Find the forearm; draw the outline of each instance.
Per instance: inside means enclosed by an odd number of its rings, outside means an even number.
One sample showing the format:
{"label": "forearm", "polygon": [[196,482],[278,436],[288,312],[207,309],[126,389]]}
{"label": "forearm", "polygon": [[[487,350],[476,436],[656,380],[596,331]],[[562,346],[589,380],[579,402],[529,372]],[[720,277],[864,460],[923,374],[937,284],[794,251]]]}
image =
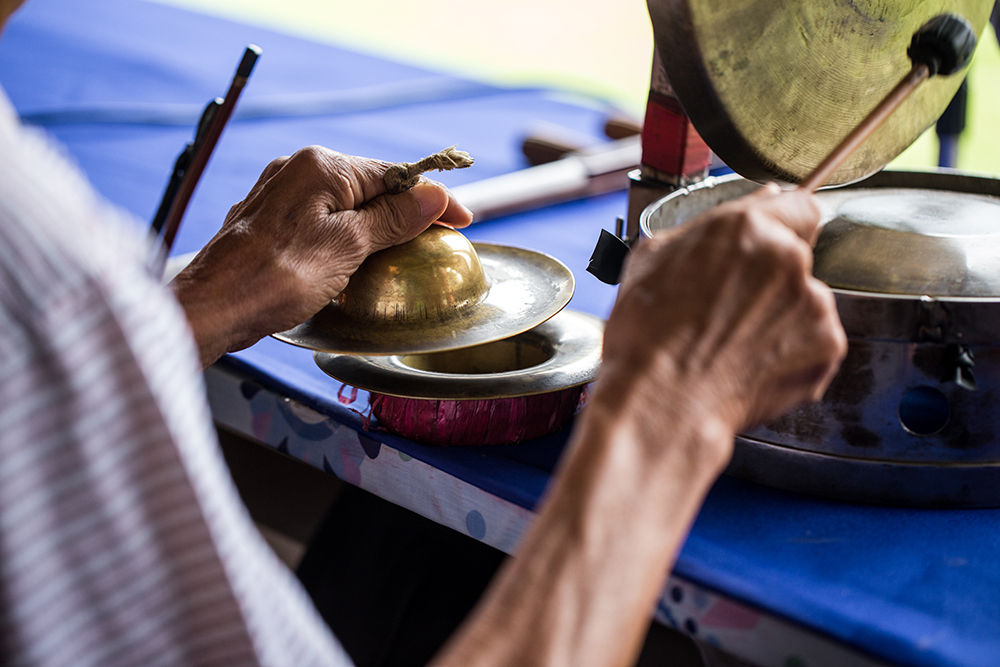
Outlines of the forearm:
{"label": "forearm", "polygon": [[213,241],[171,282],[170,286],[183,309],[198,348],[203,367],[207,368],[225,353],[244,348],[270,332],[263,324],[280,303],[289,298],[275,290],[284,283],[273,275],[278,273],[273,265],[262,261],[252,253],[246,252],[240,256],[221,254],[224,258],[240,261],[219,261],[210,255],[218,241]]}
{"label": "forearm", "polygon": [[481,604],[435,663],[439,667],[454,665],[571,665],[575,667],[628,665],[634,660],[667,574],[708,489],[724,464],[718,452],[726,452],[732,434],[692,415],[647,420],[656,428],[643,426],[627,408],[599,401],[593,402],[578,426],[556,483],[514,559],[508,561]]}
{"label": "forearm", "polygon": [[171,286],[186,315],[188,323],[198,349],[202,367],[207,368],[229,350],[229,328],[227,324],[228,318],[225,313],[219,311],[222,303],[213,301],[199,294],[195,285],[182,281],[174,280]]}

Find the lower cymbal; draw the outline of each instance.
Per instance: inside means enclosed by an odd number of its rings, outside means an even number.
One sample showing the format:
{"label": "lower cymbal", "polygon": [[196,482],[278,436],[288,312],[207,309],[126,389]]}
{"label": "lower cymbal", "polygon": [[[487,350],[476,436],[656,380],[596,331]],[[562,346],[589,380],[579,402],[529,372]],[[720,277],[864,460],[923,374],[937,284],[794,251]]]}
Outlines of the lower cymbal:
{"label": "lower cymbal", "polygon": [[499,399],[555,392],[594,381],[600,362],[604,320],[592,315],[566,309],[541,325],[511,338],[465,349],[417,355],[367,356],[315,353],[316,362],[323,371],[340,381],[355,387],[382,394],[418,399],[472,400]]}

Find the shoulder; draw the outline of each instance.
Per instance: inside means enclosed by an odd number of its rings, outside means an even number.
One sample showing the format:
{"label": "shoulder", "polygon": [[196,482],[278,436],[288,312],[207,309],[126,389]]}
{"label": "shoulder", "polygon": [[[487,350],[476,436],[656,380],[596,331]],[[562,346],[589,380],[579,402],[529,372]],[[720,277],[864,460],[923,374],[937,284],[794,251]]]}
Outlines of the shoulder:
{"label": "shoulder", "polygon": [[69,290],[75,285],[130,279],[135,274],[143,271],[143,246],[137,225],[101,198],[59,146],[37,129],[21,127],[9,118],[0,118],[0,269],[0,294],[22,299],[22,308],[30,309],[44,303],[52,292]]}
{"label": "shoulder", "polygon": [[147,272],[145,248],[138,223],[103,200],[58,145],[36,129],[20,127],[13,118],[0,114],[0,348],[10,347],[22,361],[33,356],[57,354],[57,350],[70,350],[74,340],[106,341],[105,348],[128,346],[141,361],[143,343],[128,341],[161,340],[170,345],[172,357],[191,356],[198,365],[182,311],[169,292]]}

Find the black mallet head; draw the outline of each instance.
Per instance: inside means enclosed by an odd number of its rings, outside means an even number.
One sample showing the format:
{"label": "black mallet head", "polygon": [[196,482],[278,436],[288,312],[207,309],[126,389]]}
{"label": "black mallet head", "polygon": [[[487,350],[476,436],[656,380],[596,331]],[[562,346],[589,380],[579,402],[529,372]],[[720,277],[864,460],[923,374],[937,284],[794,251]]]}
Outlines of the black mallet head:
{"label": "black mallet head", "polygon": [[907,50],[907,54],[915,64],[922,63],[927,65],[930,76],[941,75],[947,76],[956,73],[967,65],[976,47],[977,37],[972,27],[966,19],[954,14],[942,14],[930,20],[915,33]]}

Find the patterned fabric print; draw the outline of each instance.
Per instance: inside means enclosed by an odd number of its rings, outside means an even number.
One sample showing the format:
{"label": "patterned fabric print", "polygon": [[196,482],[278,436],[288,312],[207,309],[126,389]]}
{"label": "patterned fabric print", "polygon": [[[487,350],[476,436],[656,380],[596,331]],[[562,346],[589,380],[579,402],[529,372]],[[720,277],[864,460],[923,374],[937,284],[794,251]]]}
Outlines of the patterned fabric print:
{"label": "patterned fabric print", "polygon": [[[243,381],[230,371],[212,367],[206,372],[209,400],[215,420],[220,424],[247,435],[396,504],[508,553],[512,553],[533,515],[528,510],[498,498],[409,456],[378,440],[378,432],[364,434],[298,403]],[[367,399],[362,395],[349,404],[356,409],[367,406]]]}
{"label": "patterned fabric print", "polygon": [[885,664],[854,651],[798,625],[787,622],[739,602],[707,590],[673,574],[668,581],[655,614],[657,621],[689,634],[701,641],[763,667],[835,667],[845,665],[864,667],[876,667]]}

